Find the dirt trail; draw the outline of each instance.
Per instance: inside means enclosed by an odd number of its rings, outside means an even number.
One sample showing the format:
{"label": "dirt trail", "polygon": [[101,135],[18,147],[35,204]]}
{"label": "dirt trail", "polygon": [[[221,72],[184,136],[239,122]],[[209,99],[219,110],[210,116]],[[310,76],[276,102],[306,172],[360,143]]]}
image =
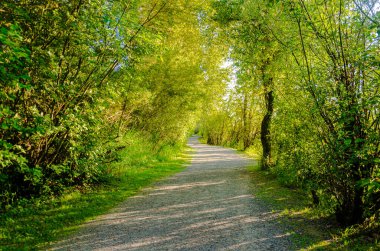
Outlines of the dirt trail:
{"label": "dirt trail", "polygon": [[197,137],[191,137],[188,144],[195,150],[191,164],[186,170],[170,178],[160,182],[154,186],[129,199],[109,213],[85,225],[83,229],[74,236],[57,244],[52,250],[277,250],[291,250],[291,244],[288,233],[276,222],[276,217],[268,209],[265,204],[253,196],[249,176],[245,168],[254,162],[233,150],[220,147],[210,146],[199,143]]}

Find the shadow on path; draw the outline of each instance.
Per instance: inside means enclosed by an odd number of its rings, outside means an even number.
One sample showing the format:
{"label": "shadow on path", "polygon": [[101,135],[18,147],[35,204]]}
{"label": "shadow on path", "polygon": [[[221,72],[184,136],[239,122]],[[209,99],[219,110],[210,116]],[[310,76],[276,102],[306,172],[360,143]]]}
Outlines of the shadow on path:
{"label": "shadow on path", "polygon": [[132,197],[109,213],[86,224],[76,235],[56,244],[51,250],[290,250],[291,245],[288,234],[277,223],[278,216],[270,212],[264,204],[253,197],[250,187],[250,179],[245,167],[254,162],[230,149],[200,144],[197,137],[191,137],[188,143],[195,151],[191,164],[185,171],[156,184],[153,188],[146,189],[137,196]]}

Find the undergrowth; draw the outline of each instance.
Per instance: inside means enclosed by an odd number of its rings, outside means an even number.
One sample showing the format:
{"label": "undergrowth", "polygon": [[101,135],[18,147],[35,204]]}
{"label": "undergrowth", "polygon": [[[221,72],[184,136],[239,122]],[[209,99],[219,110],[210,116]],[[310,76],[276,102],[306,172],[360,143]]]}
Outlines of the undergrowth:
{"label": "undergrowth", "polygon": [[60,197],[48,197],[21,201],[0,215],[0,250],[30,250],[47,248],[52,243],[74,232],[85,222],[108,211],[127,198],[137,193],[141,188],[145,187],[162,178],[183,170],[184,165],[187,161],[187,157],[182,146],[165,146],[163,151],[155,152],[152,143],[135,133],[129,133],[119,140],[114,142],[117,153],[117,159],[107,165],[109,177],[96,187],[78,187],[66,191]]}
{"label": "undergrowth", "polygon": [[347,228],[340,227],[336,222],[332,213],[325,208],[321,207],[316,207],[312,205],[310,195],[298,188],[285,187],[271,172],[260,170],[259,165],[248,167],[248,169],[251,174],[253,189],[256,196],[267,203],[271,208],[275,212],[279,215],[279,221],[283,223],[287,228],[292,237],[296,250],[380,250],[380,224],[378,218],[368,219],[365,223]]}

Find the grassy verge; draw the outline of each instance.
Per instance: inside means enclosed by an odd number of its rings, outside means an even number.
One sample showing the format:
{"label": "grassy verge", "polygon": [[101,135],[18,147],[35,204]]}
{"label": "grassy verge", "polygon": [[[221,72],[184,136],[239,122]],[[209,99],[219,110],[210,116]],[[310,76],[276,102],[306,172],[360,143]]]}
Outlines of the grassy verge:
{"label": "grassy verge", "polygon": [[296,250],[380,250],[379,235],[375,234],[378,230],[378,226],[372,224],[372,229],[364,226],[357,226],[346,229],[339,227],[336,223],[333,216],[328,214],[317,208],[311,208],[309,196],[299,189],[292,189],[282,186],[276,178],[268,172],[260,170],[258,166],[251,166],[248,169],[251,174],[255,196],[266,202],[271,208],[275,212],[279,214],[279,220],[289,227],[290,231]]}
{"label": "grassy verge", "polygon": [[119,153],[120,157],[120,161],[110,165],[109,169],[112,173],[111,178],[107,184],[93,188],[83,188],[68,192],[58,198],[40,199],[26,202],[23,206],[19,206],[8,211],[0,216],[0,250],[28,250],[43,249],[53,242],[76,231],[81,224],[93,218],[106,212],[127,198],[135,194],[143,187],[150,186],[153,182],[183,170],[188,156],[183,153],[183,149],[166,147],[160,154],[155,154],[150,149],[149,143],[134,135],[129,135],[126,140],[128,146]]}

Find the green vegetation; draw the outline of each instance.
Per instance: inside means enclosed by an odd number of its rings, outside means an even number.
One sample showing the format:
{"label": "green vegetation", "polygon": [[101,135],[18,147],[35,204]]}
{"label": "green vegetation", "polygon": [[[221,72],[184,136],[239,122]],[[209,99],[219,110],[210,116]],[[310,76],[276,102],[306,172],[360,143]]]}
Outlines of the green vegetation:
{"label": "green vegetation", "polygon": [[107,184],[94,187],[85,187],[72,191],[67,191],[60,197],[39,198],[31,201],[20,201],[18,205],[14,206],[0,217],[0,244],[1,250],[29,250],[33,248],[42,248],[65,235],[72,233],[84,222],[104,213],[137,192],[143,187],[150,185],[155,181],[183,170],[187,157],[180,147],[169,148],[159,154],[153,152],[151,143],[135,133],[129,133],[118,145],[119,147],[128,146],[117,153],[119,161],[107,166],[110,171]]}
{"label": "green vegetation", "polygon": [[[114,186],[115,176],[125,174],[125,163],[139,171],[119,184],[138,184],[145,181],[143,171],[148,165],[166,171],[164,163],[172,150],[181,148],[190,132],[196,127],[207,143],[231,146],[252,153],[261,158],[260,167],[272,174],[284,185],[305,190],[305,199],[329,218],[333,215],[340,225],[346,227],[346,236],[359,235],[367,231],[374,233],[380,220],[380,8],[378,0],[181,0],[92,0],[45,0],[2,0],[0,6],[0,209],[2,219],[7,216],[6,228],[20,226],[22,217],[30,215],[33,207],[50,208],[56,203],[64,204],[68,191],[85,191]],[[140,147],[151,154],[133,155],[133,145],[123,144],[125,137],[131,137],[131,131],[146,139]],[[19,236],[26,241],[28,234]],[[374,243],[380,238],[375,234]],[[25,232],[30,227],[24,224]]]}
{"label": "green vegetation", "polygon": [[337,221],[344,226],[360,224],[370,219],[380,219],[380,107],[379,91],[380,14],[378,1],[374,0],[307,0],[270,1],[266,0],[222,0],[213,2],[214,13],[213,17],[230,48],[228,61],[232,70],[229,92],[205,113],[200,123],[200,133],[208,143],[225,145],[244,150],[251,150],[261,157],[261,168],[271,172],[288,186],[299,187],[307,191],[312,202],[317,206],[325,207],[336,216]]}
{"label": "green vegetation", "polygon": [[198,13],[206,13],[207,6],[202,7],[201,1],[189,3],[185,1],[168,2],[163,0],[81,1],[54,0],[39,2],[28,0],[17,1],[5,0],[0,5],[0,121],[0,211],[4,212],[18,201],[43,196],[59,196],[68,188],[93,186],[105,181],[109,172],[108,164],[114,161],[119,146],[113,143],[131,131],[139,131],[148,138],[155,151],[160,152],[185,142],[189,131],[193,128],[202,109],[215,95],[213,88],[223,89],[218,65],[222,62],[221,51],[212,43],[214,39],[205,35],[210,32],[205,28],[199,29],[204,18]]}
{"label": "green vegetation", "polygon": [[339,226],[338,224],[330,214],[323,210],[312,205],[311,201],[306,192],[299,189],[286,187],[280,182],[268,171],[261,170],[260,165],[248,167],[248,169],[251,174],[254,195],[266,202],[274,213],[278,214],[279,219],[286,227],[291,229],[289,233],[291,234],[295,249],[300,250],[378,250],[380,247],[380,243],[375,241],[378,239],[378,232],[380,228],[380,224],[372,220],[367,222],[359,227],[345,229]]}

